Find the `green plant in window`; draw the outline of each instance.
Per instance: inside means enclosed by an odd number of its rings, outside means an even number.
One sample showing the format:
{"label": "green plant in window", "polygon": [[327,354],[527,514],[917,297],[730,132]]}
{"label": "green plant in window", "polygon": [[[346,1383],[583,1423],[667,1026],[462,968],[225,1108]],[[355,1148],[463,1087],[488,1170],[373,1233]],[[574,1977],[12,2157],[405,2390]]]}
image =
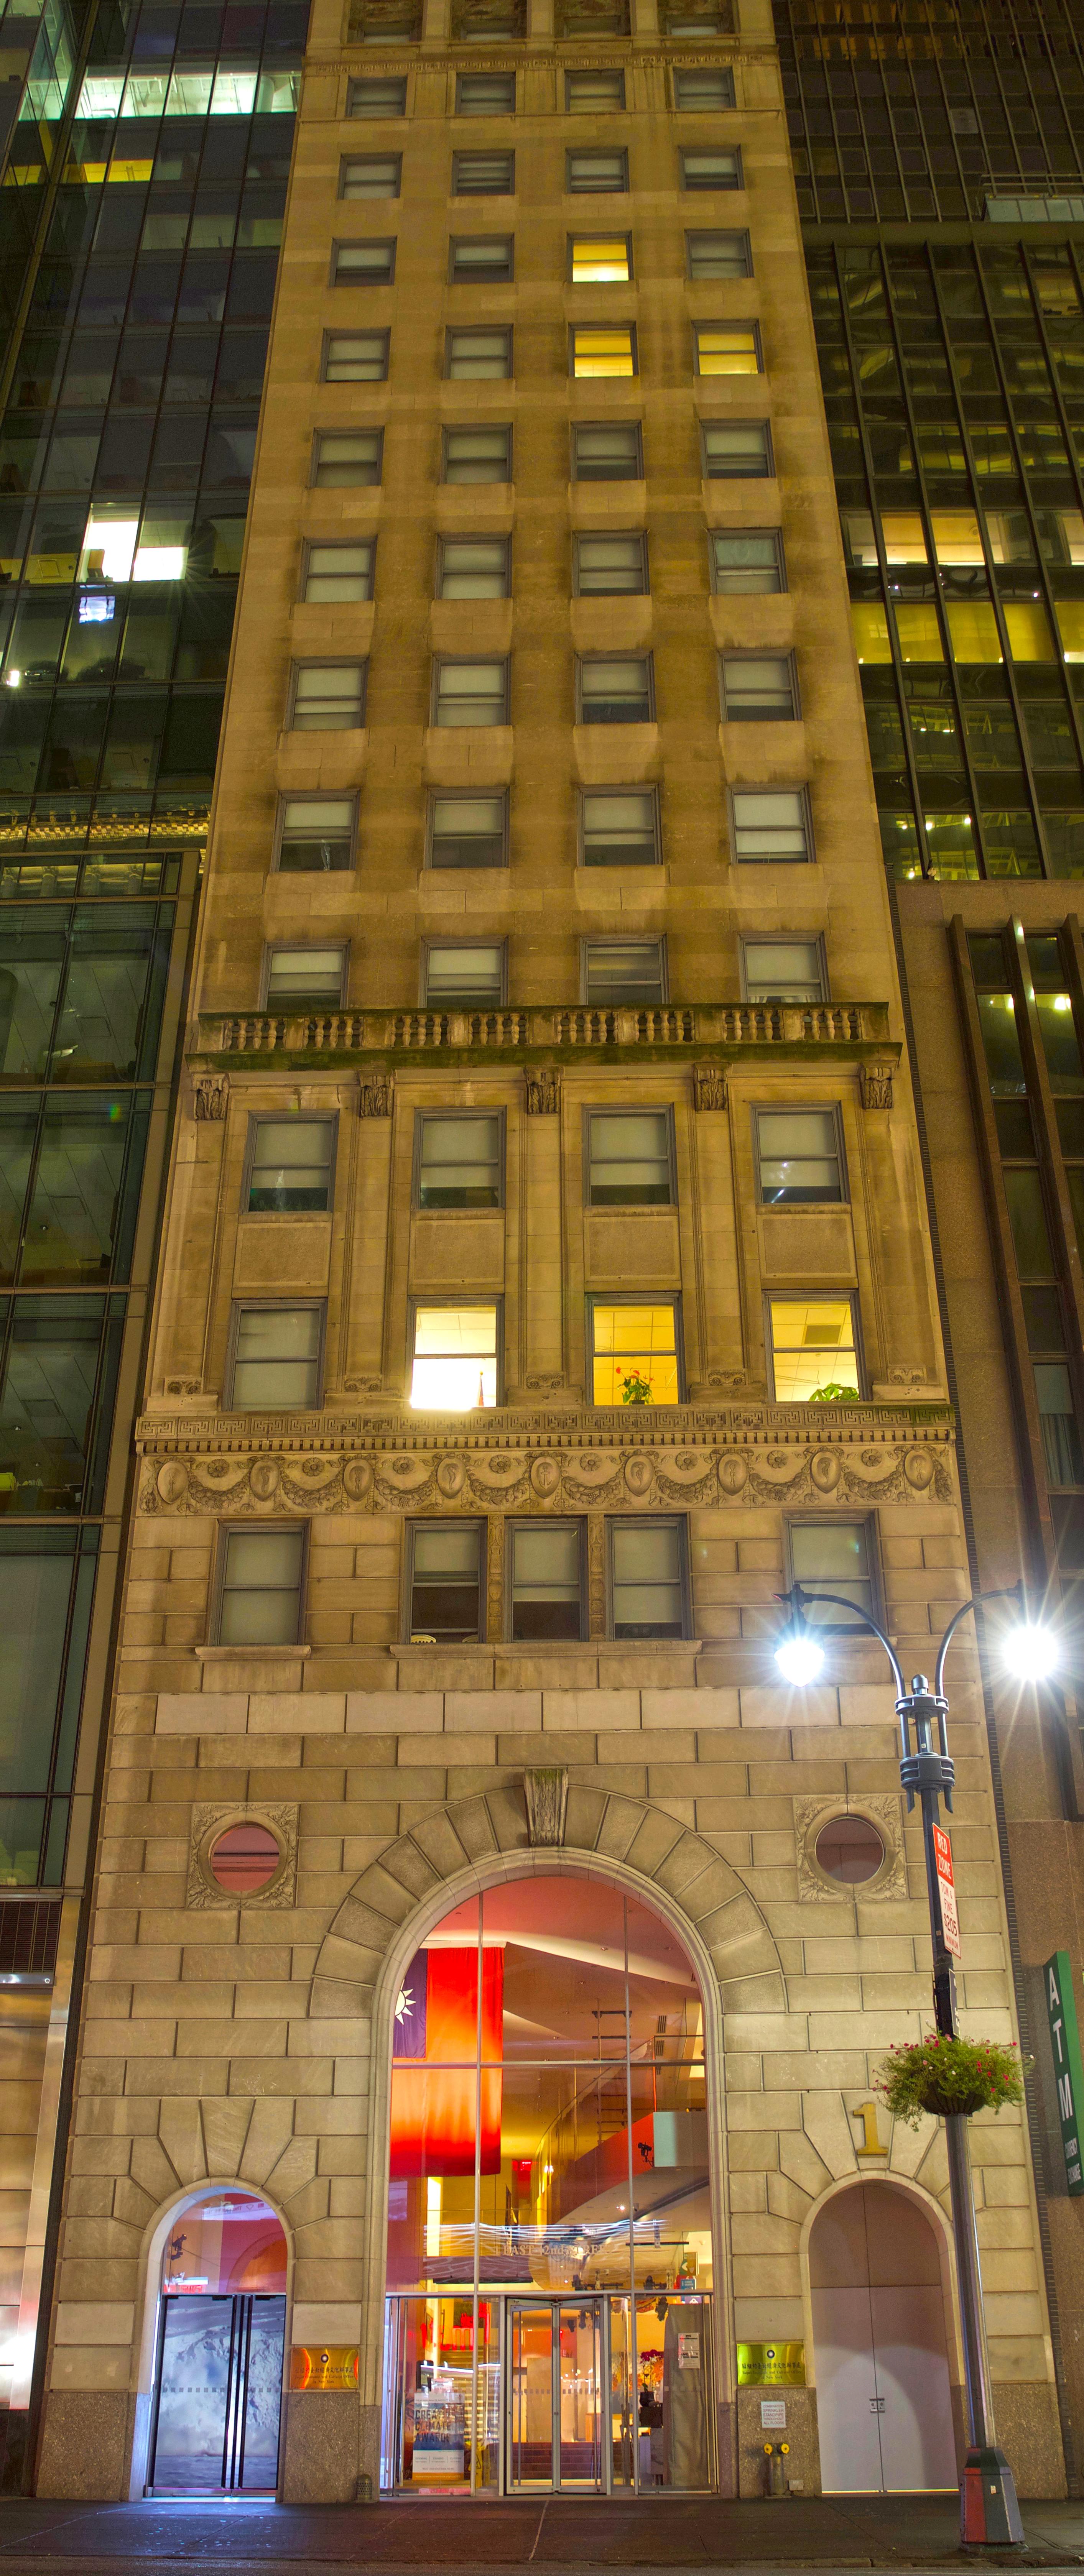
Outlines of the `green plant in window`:
{"label": "green plant in window", "polygon": [[813,1404],[835,1403],[859,1401],[857,1387],[829,1382],[812,1393],[807,1400]]}
{"label": "green plant in window", "polygon": [[615,1376],[621,1383],[621,1400],[624,1405],[645,1405],[653,1402],[651,1379],[649,1375],[645,1375],[635,1367],[631,1367],[626,1371],[615,1369]]}

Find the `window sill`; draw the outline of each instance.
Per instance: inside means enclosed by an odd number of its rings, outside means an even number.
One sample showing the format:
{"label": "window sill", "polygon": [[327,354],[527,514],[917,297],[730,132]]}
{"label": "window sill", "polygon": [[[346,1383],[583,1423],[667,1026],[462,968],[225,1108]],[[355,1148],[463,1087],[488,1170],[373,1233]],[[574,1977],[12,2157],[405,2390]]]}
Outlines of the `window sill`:
{"label": "window sill", "polygon": [[312,1652],[311,1644],[304,1643],[288,1645],[249,1644],[245,1645],[199,1644],[192,1649],[197,1658],[205,1662],[275,1661],[308,1659]]}
{"label": "window sill", "polygon": [[531,1640],[425,1644],[402,1641],[386,1645],[382,1651],[396,1661],[443,1656],[464,1656],[479,1660],[496,1656],[526,1659],[540,1657],[557,1659],[574,1655],[641,1654],[652,1656],[681,1653],[696,1654],[703,1651],[703,1641],[691,1638],[620,1640],[612,1638],[587,1637],[576,1640]]}

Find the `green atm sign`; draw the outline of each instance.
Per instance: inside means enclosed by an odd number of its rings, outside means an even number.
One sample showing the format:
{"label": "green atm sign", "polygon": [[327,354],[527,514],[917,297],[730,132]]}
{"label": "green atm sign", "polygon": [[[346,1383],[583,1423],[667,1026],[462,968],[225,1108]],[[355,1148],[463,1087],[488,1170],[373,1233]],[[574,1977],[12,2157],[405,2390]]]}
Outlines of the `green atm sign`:
{"label": "green atm sign", "polygon": [[1067,2185],[1070,2195],[1084,2194],[1084,2167],[1081,2149],[1081,2122],[1084,2117],[1084,2084],[1070,1954],[1059,1949],[1046,1964],[1044,1971],[1047,2007]]}

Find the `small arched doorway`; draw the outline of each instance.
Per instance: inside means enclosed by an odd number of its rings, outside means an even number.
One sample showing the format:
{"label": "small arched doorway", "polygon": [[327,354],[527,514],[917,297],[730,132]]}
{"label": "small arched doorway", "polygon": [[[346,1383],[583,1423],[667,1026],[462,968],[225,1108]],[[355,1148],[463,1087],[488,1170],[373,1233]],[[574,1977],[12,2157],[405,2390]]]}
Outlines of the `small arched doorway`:
{"label": "small arched doorway", "polygon": [[403,1973],[393,2012],[381,2486],[396,2493],[524,2494],[703,2490],[715,2485],[712,2226],[702,2000],[692,1963],[662,1914],[598,1876],[543,1868],[468,1897],[435,1924]]}
{"label": "small arched doorway", "polygon": [[930,2220],[910,2196],[887,2182],[864,2182],[839,2191],[817,2212],[808,2241],[822,2485],[826,2491],[894,2491],[954,2488],[958,2481],[945,2327],[945,2306],[938,2240]]}
{"label": "small arched doorway", "polygon": [[277,2488],[287,2284],[287,2245],[277,2214],[256,2193],[221,2188],[194,2196],[170,2225],[162,2254],[147,2491],[158,2496],[204,2496],[227,2493],[273,2494]]}

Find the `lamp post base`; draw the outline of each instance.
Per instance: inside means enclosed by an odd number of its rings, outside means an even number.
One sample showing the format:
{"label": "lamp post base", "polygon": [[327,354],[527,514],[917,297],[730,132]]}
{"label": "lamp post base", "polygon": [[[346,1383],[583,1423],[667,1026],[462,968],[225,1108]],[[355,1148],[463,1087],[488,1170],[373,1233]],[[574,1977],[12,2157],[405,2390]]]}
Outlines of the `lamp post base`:
{"label": "lamp post base", "polygon": [[966,2551],[1023,2546],[1024,2536],[1013,2474],[1004,2454],[996,2447],[969,2450],[961,2485],[961,2545]]}

